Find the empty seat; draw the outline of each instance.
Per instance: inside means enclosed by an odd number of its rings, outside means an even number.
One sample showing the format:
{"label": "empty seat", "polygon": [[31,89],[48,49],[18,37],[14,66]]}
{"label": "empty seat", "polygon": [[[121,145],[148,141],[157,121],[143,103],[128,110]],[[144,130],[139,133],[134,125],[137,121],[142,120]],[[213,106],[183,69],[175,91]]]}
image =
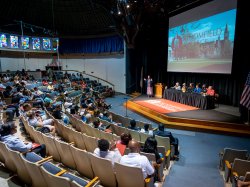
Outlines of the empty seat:
{"label": "empty seat", "polygon": [[67,171],[62,169],[50,163],[46,163],[41,166],[41,172],[49,187],[59,187],[57,186],[66,187],[70,187],[70,179],[66,177],[62,177],[59,175],[62,175],[64,171],[65,172]]}
{"label": "empty seat", "polygon": [[91,164],[88,151],[82,150],[71,145],[70,148],[74,159],[77,164],[76,165],[76,169],[81,175],[85,176],[90,179],[91,179],[95,176],[94,175]]}
{"label": "empty seat", "polygon": [[15,173],[16,173],[16,166],[12,159],[10,155],[10,152],[8,150],[6,145],[2,142],[0,142],[0,149],[4,160],[4,164],[6,168]]}
{"label": "empty seat", "polygon": [[23,154],[21,154],[21,159],[22,159],[24,164],[27,169],[28,173],[31,178],[31,182],[32,186],[39,187],[46,187],[48,186],[45,179],[44,178],[39,167],[41,163],[42,164],[43,163],[51,160],[51,157],[48,157],[44,159],[38,155],[32,152],[31,153]]}
{"label": "empty seat", "polygon": [[245,150],[241,150],[228,148],[224,148],[224,149],[222,153],[220,153],[220,164],[219,166],[222,171],[224,171],[225,167],[225,163],[226,161],[230,163],[229,164],[233,162],[235,158],[243,159],[243,160],[247,159],[247,152],[249,151]]}
{"label": "empty seat", "polygon": [[86,149],[87,151],[92,153],[98,146],[98,141],[97,143],[98,139],[97,138],[89,136],[85,134],[83,134],[83,138],[86,146]]}
{"label": "empty seat", "polygon": [[45,140],[46,149],[48,153],[48,155],[49,155],[53,156],[53,160],[55,160],[59,162],[61,161],[61,158],[57,148],[55,144],[55,142],[54,137],[49,136],[51,135],[42,134],[43,136],[44,142]]}
{"label": "empty seat", "polygon": [[84,141],[83,136],[81,132],[78,132],[72,129],[72,130],[74,134],[73,138],[74,136],[74,143],[76,147],[82,149],[82,150],[86,150],[86,147]]}
{"label": "empty seat", "polygon": [[61,158],[61,162],[66,166],[70,168],[74,169],[76,168],[76,164],[73,158],[73,156],[70,149],[70,145],[68,143],[60,141],[55,139],[55,144],[57,149],[59,153]]}
{"label": "empty seat", "polygon": [[143,187],[147,186],[152,187],[154,186],[153,178],[148,179],[144,179],[142,171],[142,169],[138,167],[132,167],[117,163],[115,163],[114,170],[116,173],[117,182],[119,187]]}
{"label": "empty seat", "polygon": [[92,166],[95,176],[98,176],[102,185],[105,186],[111,187],[115,187],[117,186],[115,174],[114,174],[112,162],[110,160],[98,157],[92,154],[90,154],[90,158]]}
{"label": "empty seat", "polygon": [[17,173],[19,178],[26,184],[31,184],[31,179],[29,173],[28,175],[28,171],[24,164],[24,163],[20,156],[20,152],[12,150],[6,146],[7,150],[9,151],[9,155],[14,163],[16,167],[16,173]]}
{"label": "empty seat", "polygon": [[234,175],[241,176],[245,176],[246,172],[250,171],[250,161],[246,160],[242,160],[242,159],[235,158],[234,162],[233,162],[232,166],[228,164],[226,164],[225,169],[225,179],[227,183],[230,178],[232,182],[232,178],[231,177]]}

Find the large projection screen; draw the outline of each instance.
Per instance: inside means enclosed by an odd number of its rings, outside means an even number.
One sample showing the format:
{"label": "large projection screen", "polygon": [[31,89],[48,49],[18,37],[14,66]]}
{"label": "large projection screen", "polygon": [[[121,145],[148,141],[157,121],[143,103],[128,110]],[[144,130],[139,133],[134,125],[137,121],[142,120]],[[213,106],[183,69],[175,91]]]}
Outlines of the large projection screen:
{"label": "large projection screen", "polygon": [[206,73],[214,73],[231,74],[234,41],[236,18],[236,12],[237,0],[215,0],[170,18],[169,20],[168,43],[168,72],[183,72]]}

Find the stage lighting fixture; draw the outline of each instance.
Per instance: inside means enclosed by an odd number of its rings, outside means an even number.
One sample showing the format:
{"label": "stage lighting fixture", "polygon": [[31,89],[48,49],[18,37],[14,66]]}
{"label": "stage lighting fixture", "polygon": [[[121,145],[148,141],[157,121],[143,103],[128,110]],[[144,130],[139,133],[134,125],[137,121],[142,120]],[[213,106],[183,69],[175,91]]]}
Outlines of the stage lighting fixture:
{"label": "stage lighting fixture", "polygon": [[127,3],[126,8],[130,8],[130,5],[128,4]]}

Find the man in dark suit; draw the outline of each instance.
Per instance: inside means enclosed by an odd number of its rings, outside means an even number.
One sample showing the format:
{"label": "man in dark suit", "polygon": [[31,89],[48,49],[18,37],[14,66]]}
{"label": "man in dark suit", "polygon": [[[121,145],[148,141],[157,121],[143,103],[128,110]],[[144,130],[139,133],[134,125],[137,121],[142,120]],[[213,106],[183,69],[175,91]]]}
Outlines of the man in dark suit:
{"label": "man in dark suit", "polygon": [[178,143],[179,142],[177,138],[173,137],[172,133],[168,131],[164,131],[164,126],[163,124],[159,124],[158,129],[158,130],[154,132],[154,135],[165,137],[169,137],[170,141],[170,144],[174,146],[175,148],[175,153],[174,157],[178,159],[179,156]]}

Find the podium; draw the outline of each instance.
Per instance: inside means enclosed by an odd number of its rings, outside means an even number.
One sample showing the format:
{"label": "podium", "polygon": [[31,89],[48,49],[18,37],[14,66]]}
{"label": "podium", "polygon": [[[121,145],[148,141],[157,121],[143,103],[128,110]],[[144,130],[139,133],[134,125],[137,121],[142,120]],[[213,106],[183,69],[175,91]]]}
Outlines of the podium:
{"label": "podium", "polygon": [[163,94],[163,84],[161,83],[156,83],[155,86],[155,97],[158,98],[162,98]]}

